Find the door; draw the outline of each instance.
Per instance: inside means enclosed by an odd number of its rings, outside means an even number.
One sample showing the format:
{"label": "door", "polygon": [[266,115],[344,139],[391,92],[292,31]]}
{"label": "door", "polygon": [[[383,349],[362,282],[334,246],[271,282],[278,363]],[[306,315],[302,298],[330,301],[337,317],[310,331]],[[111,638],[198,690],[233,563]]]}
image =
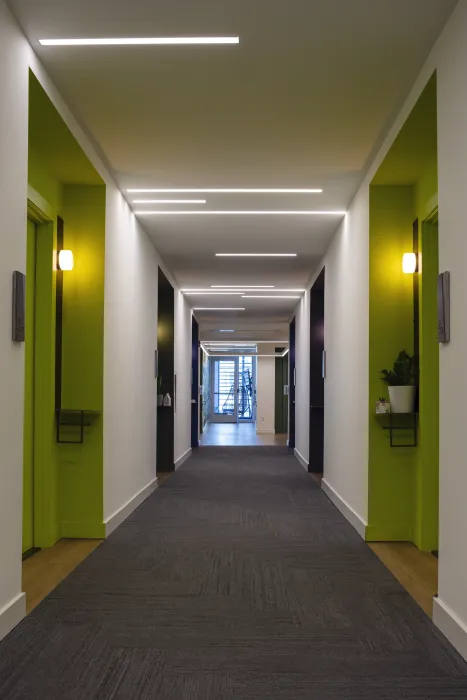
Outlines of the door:
{"label": "door", "polygon": [[35,361],[35,298],[36,276],[36,224],[28,218],[27,226],[26,294],[25,341],[25,380],[24,413],[23,460],[23,527],[22,550],[23,554],[34,548],[34,395],[35,373],[34,369]]}
{"label": "door", "polygon": [[199,446],[199,387],[199,372],[200,368],[199,351],[199,328],[197,320],[192,315],[192,358],[191,381],[191,448]]}
{"label": "door", "polygon": [[324,318],[325,273],[324,268],[310,291],[310,413],[309,417],[310,423],[309,437],[310,441],[309,448],[309,471],[313,473],[323,473],[324,451],[324,391],[325,369]]}
{"label": "door", "polygon": [[291,448],[295,448],[295,402],[296,380],[295,355],[295,347],[296,325],[295,317],[290,323],[289,344],[289,429],[288,446]]}
{"label": "door", "polygon": [[256,418],[256,359],[252,356],[240,356],[238,359],[238,419],[242,422],[255,422]]}
{"label": "door", "polygon": [[276,434],[283,434],[287,433],[288,403],[288,364],[289,360],[288,355],[281,357],[276,357],[275,362],[275,430]]}
{"label": "door", "polygon": [[211,377],[212,397],[211,421],[215,423],[238,423],[238,357],[229,357],[227,358],[211,358],[211,367],[212,373]]}

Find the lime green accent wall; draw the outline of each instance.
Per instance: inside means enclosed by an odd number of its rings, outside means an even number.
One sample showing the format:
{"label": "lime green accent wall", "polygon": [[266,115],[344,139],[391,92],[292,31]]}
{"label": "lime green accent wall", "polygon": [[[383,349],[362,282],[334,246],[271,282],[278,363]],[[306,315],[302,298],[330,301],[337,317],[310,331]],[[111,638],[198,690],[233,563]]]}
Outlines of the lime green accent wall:
{"label": "lime green accent wall", "polygon": [[103,438],[102,421],[103,399],[103,334],[104,290],[105,222],[105,186],[92,186],[65,185],[63,199],[64,247],[74,252],[74,270],[64,273],[63,298],[63,347],[62,406],[66,409],[91,410],[99,413],[85,432],[84,445],[60,445],[61,468],[60,489],[60,509],[63,537],[103,537]]}
{"label": "lime green accent wall", "polygon": [[369,367],[370,406],[369,451],[369,498],[367,540],[412,540],[413,533],[415,452],[410,448],[391,448],[389,444],[389,432],[382,429],[382,419],[375,416],[375,403],[379,396],[387,394],[387,387],[379,378],[380,369],[391,367],[399,351],[403,349],[413,353],[413,277],[402,273],[402,253],[412,250],[412,225],[414,217],[413,187],[370,186],[370,306],[369,312],[370,328]]}
{"label": "lime green accent wall", "polygon": [[439,345],[437,339],[437,278],[439,269],[438,252],[438,225],[426,221],[437,204],[437,160],[433,159],[415,187],[417,212],[420,223],[420,266],[419,281],[420,315],[420,379],[419,402],[419,442],[416,458],[416,514],[414,540],[418,547],[425,551],[433,551],[438,549],[439,462]]}
{"label": "lime green accent wall", "polygon": [[27,226],[26,301],[26,310],[25,331],[26,335],[25,350],[25,388],[24,411],[23,484],[23,528],[22,551],[24,552],[34,547],[34,530],[33,523],[34,505],[33,501],[34,493],[33,485],[34,467],[34,358],[35,296],[36,236],[36,225],[28,219]]}
{"label": "lime green accent wall", "polygon": [[[65,274],[63,335],[62,404],[64,408],[93,409],[102,413],[103,371],[104,248],[105,242],[105,187],[35,78],[30,73],[29,184],[47,204],[47,211],[51,219],[49,224],[37,225],[36,244],[35,325],[34,382],[26,371],[25,456],[33,454],[34,472],[34,546],[50,547],[61,537],[103,537],[103,477],[102,418],[100,414],[87,429],[84,445],[64,445],[56,443],[55,387],[56,222],[59,214],[65,221],[65,247],[71,247],[75,254],[75,270]],[[31,397],[34,402],[34,426],[29,425]],[[28,273],[27,294],[32,295],[31,277]],[[25,521],[25,536],[32,531],[30,525]],[[32,510],[25,497],[24,512]]]}
{"label": "lime green accent wall", "polygon": [[[370,360],[369,511],[367,540],[411,540],[421,549],[429,551],[438,549],[439,396],[439,349],[437,338],[438,226],[427,221],[437,206],[437,114],[436,75],[429,82],[374,178],[370,191]],[[419,331],[420,370],[418,444],[416,448],[390,449],[387,433],[381,429],[382,420],[374,416],[374,404],[379,394],[388,392],[385,386],[378,378],[378,370],[392,363],[398,351],[404,347],[410,352],[413,348],[413,276],[401,273],[401,253],[413,250],[412,224],[416,218],[419,222],[420,269],[418,273],[420,322]]]}

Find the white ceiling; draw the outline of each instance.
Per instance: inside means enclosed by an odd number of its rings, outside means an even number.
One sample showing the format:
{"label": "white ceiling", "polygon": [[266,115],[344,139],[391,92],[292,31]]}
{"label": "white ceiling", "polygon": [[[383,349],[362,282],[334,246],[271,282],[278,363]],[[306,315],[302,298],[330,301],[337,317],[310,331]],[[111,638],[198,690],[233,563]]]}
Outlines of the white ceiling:
{"label": "white ceiling", "polygon": [[[206,195],[208,209],[346,209],[370,160],[457,0],[169,0],[10,0],[9,4],[62,95],[104,155],[121,188],[144,187],[323,187],[323,195]],[[208,287],[212,284],[273,284],[279,287],[303,287],[339,223],[335,217],[185,217],[142,217],[161,254],[182,287]],[[186,35],[240,35],[240,46],[180,47],[40,47],[38,38]],[[198,297],[194,306],[246,306],[248,311],[221,315],[197,313],[203,328],[217,327],[219,320],[239,328],[253,324],[259,330],[286,322],[293,310],[296,301],[243,300],[232,304],[235,297]],[[215,259],[214,252],[298,252],[297,259]],[[127,195],[130,202],[134,198],[156,198],[156,195]]]}

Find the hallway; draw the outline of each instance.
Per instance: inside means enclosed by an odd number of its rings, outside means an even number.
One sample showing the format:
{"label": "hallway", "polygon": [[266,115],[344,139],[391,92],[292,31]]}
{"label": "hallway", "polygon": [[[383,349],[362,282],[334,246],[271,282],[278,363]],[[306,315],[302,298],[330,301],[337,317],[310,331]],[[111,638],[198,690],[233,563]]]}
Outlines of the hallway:
{"label": "hallway", "polygon": [[243,700],[285,698],[292,700],[367,698],[371,700],[465,698],[467,693],[467,666],[287,450],[281,447],[201,449],[141,506],[0,644],[0,697],[4,700],[196,700]]}

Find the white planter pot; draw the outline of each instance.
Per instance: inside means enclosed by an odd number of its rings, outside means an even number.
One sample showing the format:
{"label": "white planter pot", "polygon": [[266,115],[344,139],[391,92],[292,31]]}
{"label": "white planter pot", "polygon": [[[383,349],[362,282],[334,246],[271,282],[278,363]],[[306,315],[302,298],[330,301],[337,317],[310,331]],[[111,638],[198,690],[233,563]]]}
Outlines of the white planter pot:
{"label": "white planter pot", "polygon": [[415,386],[388,386],[392,414],[393,413],[413,413],[415,408],[416,388]]}
{"label": "white planter pot", "polygon": [[157,397],[157,406],[159,407],[163,405],[163,396],[162,394],[158,394]]}

